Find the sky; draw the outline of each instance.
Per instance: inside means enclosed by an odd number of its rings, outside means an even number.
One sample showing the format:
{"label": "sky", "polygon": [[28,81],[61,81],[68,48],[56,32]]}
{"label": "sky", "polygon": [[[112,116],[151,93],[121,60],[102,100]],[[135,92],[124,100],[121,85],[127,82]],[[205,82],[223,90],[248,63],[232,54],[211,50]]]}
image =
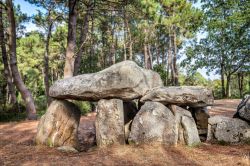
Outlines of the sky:
{"label": "sky", "polygon": [[[26,15],[31,16],[37,13],[37,11],[39,8],[34,5],[33,5],[29,3],[24,0],[14,0],[15,5],[19,4],[22,12],[28,14]],[[205,78],[213,80],[215,79],[219,79],[221,77],[213,72],[212,72],[208,75],[206,74],[207,70],[204,68],[200,69],[198,69],[198,73],[199,71]],[[26,28],[26,32],[29,32],[34,30],[38,30],[39,28],[34,24],[30,21],[30,22],[25,24]],[[197,36],[199,39],[204,37],[206,35],[204,34],[198,33]],[[185,55],[182,55],[182,58],[181,58],[176,62],[180,63],[185,57]],[[199,2],[194,6],[200,8],[201,6],[201,4]]]}
{"label": "sky", "polygon": [[[23,0],[14,0],[14,4],[16,5],[20,5],[20,7],[22,12],[27,14],[29,17],[33,15],[38,13],[37,11],[39,8],[34,5],[30,4],[30,3]],[[34,24],[30,21],[30,22],[25,24],[26,28],[26,32],[29,32],[34,30],[38,30],[39,28]]]}

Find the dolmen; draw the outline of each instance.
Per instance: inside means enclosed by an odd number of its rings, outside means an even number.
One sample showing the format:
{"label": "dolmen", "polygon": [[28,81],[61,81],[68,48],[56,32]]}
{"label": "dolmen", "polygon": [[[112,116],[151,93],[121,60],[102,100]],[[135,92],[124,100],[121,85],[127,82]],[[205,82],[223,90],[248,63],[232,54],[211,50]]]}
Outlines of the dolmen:
{"label": "dolmen", "polygon": [[56,81],[50,88],[49,93],[54,100],[49,106],[47,111],[42,117],[38,126],[38,131],[35,139],[37,144],[41,144],[53,147],[70,147],[79,150],[79,146],[77,133],[80,117],[80,111],[70,100],[97,101],[96,112],[97,112],[95,124],[96,132],[96,142],[98,147],[103,147],[111,145],[117,145],[132,144],[136,145],[147,144],[159,144],[173,146],[180,144],[191,146],[198,145],[201,141],[199,136],[207,134],[208,120],[209,116],[206,107],[213,104],[213,98],[212,91],[202,87],[187,86],[179,87],[164,87],[159,74],[151,70],[144,69],[140,67],[133,61],[123,61],[99,72],[90,74],[85,74]]}

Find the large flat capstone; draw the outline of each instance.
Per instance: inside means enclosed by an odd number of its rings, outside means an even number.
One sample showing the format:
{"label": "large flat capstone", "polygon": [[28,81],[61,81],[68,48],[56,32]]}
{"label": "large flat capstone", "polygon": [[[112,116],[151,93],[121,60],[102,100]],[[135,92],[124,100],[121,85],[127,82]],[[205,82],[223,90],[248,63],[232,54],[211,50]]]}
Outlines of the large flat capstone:
{"label": "large flat capstone", "polygon": [[165,105],[173,104],[181,106],[200,107],[206,107],[204,106],[212,105],[214,100],[213,98],[212,91],[202,87],[192,86],[182,86],[178,87],[161,87],[155,88],[146,93],[140,100],[141,102],[152,101],[163,103]]}
{"label": "large flat capstone", "polygon": [[49,93],[50,96],[55,98],[62,99],[70,99],[83,100],[96,101],[101,99],[105,99],[118,98],[124,100],[130,100],[142,97],[147,91],[153,88],[162,86],[163,84],[159,74],[153,71],[144,69],[138,66],[135,62],[131,61],[124,61],[111,66],[111,67],[96,73],[89,74],[85,74],[77,76],[56,81],[51,87]]}

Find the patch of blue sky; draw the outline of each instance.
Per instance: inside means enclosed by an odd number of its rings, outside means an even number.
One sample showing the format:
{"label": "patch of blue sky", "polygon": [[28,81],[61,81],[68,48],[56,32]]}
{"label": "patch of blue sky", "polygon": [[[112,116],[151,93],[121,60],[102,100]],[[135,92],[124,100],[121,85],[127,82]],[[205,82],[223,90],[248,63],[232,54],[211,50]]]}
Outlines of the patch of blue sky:
{"label": "patch of blue sky", "polygon": [[[19,5],[21,10],[21,12],[25,13],[26,14],[30,17],[38,13],[38,10],[42,10],[42,9],[36,6],[31,4],[28,2],[24,0],[15,0],[14,3],[16,6]],[[29,32],[37,30],[39,30],[39,29],[35,24],[30,21],[31,22],[28,22],[24,24],[26,28],[25,32]]]}

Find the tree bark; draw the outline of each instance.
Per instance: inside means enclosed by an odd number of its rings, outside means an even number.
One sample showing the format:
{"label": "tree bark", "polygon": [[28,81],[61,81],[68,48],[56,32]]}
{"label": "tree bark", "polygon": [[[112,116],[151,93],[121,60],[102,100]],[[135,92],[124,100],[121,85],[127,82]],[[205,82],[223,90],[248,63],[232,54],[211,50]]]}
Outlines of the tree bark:
{"label": "tree bark", "polygon": [[227,98],[231,97],[230,90],[231,78],[231,74],[228,74],[226,78],[227,79],[226,86],[226,96]]}
{"label": "tree bark", "polygon": [[44,63],[44,77],[45,93],[47,101],[47,107],[51,102],[51,97],[49,95],[49,86],[50,88],[49,79],[49,46],[51,35],[53,25],[54,24],[50,21],[47,34],[45,46]]}
{"label": "tree bark", "polygon": [[89,57],[90,55],[90,60],[89,65],[90,63],[90,70],[91,68],[93,72],[93,66],[94,68],[93,61],[95,54],[95,48],[94,33],[94,25],[95,27],[94,21],[94,17],[95,19],[94,14],[94,9],[92,13],[91,15],[92,15],[91,30],[91,44],[90,53]]}
{"label": "tree bark", "polygon": [[[14,83],[13,85],[12,79],[12,75],[11,71],[9,67],[9,64],[7,54],[6,47],[5,43],[6,43],[5,39],[3,23],[3,19],[2,15],[3,11],[2,12],[2,7],[0,4],[0,39],[2,55],[2,58],[4,66],[4,75],[7,81],[8,90],[7,97],[10,104],[14,104],[15,105],[17,101],[16,97]],[[10,98],[9,96],[8,94],[10,94]]]}
{"label": "tree bark", "polygon": [[223,99],[225,96],[226,98],[225,90],[225,86],[224,73],[224,65],[225,64],[221,63],[221,89],[222,93],[221,91]]}
{"label": "tree bark", "polygon": [[110,56],[110,65],[116,64],[115,63],[116,60],[115,55],[115,39],[114,41],[115,36],[114,38],[115,32],[115,26],[116,28],[113,15],[113,11],[111,11],[111,24],[112,22],[111,29],[111,41]]}
{"label": "tree bark", "polygon": [[64,78],[72,77],[74,73],[74,68],[75,58],[74,53],[75,55],[76,39],[76,32],[77,14],[77,6],[78,0],[69,0],[69,8],[68,25],[68,31],[67,44],[66,55],[64,71]]}
{"label": "tree bark", "polygon": [[127,36],[126,21],[126,11],[124,7],[123,11],[124,17],[123,18],[124,22],[123,29],[124,35],[123,33],[124,42],[123,45],[124,53],[123,56],[124,54],[123,59],[125,62],[127,59]]}
{"label": "tree bark", "polygon": [[[132,38],[131,34],[128,20],[127,16],[126,9],[124,9],[124,18],[125,26],[127,33],[126,37],[127,35],[129,42],[128,40],[129,48],[129,60],[132,60],[133,58],[133,45]],[[127,47],[127,44],[126,45]]]}
{"label": "tree bark", "polygon": [[[172,39],[170,31],[171,32],[169,29],[169,40],[168,55],[168,70],[167,68],[168,72],[168,78],[169,76],[168,83],[168,85],[173,85],[174,77],[173,67],[173,63],[172,48]],[[171,74],[171,76],[170,78],[169,75],[170,75],[169,73],[172,73]],[[169,72],[169,69],[171,71]]]}
{"label": "tree bark", "polygon": [[106,52],[104,49],[105,48],[108,46],[107,41],[106,35],[109,33],[109,29],[107,23],[105,22],[103,22],[103,27],[105,28],[101,29],[102,33],[101,31],[102,41],[102,45],[100,53],[102,61],[102,68],[106,68],[106,65],[107,67],[109,61],[108,60],[109,56],[108,58]]}
{"label": "tree bark", "polygon": [[174,76],[173,80],[173,84],[176,86],[177,86],[179,85],[178,76],[177,60],[177,50],[176,35],[176,30],[174,29],[173,39],[174,41],[173,40],[174,47],[173,62],[173,74],[174,72],[173,76]]}
{"label": "tree bark", "polygon": [[90,9],[91,8],[87,8],[87,11],[85,15],[84,16],[83,22],[83,26],[81,26],[80,31],[80,46],[77,54],[76,57],[74,64],[74,76],[77,75],[78,75],[79,70],[81,62],[81,61],[83,54],[83,46],[86,40],[88,34],[89,26]]}
{"label": "tree bark", "polygon": [[[167,59],[167,55],[165,51],[166,51],[165,45],[162,45],[161,49],[162,59],[162,64],[164,67],[164,72],[165,70],[166,73],[166,77],[163,81],[165,87],[167,85],[168,77],[168,73],[169,71],[168,70]],[[167,70],[166,72],[165,69],[166,70],[167,68]]]}
{"label": "tree bark", "polygon": [[243,95],[243,91],[244,79],[244,73],[239,72],[237,75],[238,77],[238,84],[240,96],[242,99]]}
{"label": "tree bark", "polygon": [[152,71],[152,62],[153,64],[152,60],[153,62],[151,50],[151,46],[149,43],[147,47],[148,51],[148,69],[151,69]]}
{"label": "tree bark", "polygon": [[148,55],[147,48],[147,44],[144,44],[144,68],[146,68],[147,70],[148,66]]}
{"label": "tree bark", "polygon": [[25,103],[27,112],[27,118],[31,120],[32,119],[36,119],[36,109],[35,107],[33,98],[29,90],[26,88],[18,70],[17,64],[16,51],[16,25],[15,20],[13,7],[12,0],[6,0],[7,12],[9,24],[8,32],[9,30],[9,40],[10,60],[10,64],[15,85],[20,92]]}
{"label": "tree bark", "polygon": [[159,35],[157,35],[157,41],[155,45],[156,49],[156,55],[157,65],[160,65],[160,59],[159,61],[160,57],[160,51],[159,46],[160,48],[160,42]]}
{"label": "tree bark", "polygon": [[149,58],[148,49],[148,44],[147,33],[148,33],[146,28],[144,28],[144,41],[143,45],[144,55],[144,67],[147,69],[149,69],[149,60],[148,62]]}

